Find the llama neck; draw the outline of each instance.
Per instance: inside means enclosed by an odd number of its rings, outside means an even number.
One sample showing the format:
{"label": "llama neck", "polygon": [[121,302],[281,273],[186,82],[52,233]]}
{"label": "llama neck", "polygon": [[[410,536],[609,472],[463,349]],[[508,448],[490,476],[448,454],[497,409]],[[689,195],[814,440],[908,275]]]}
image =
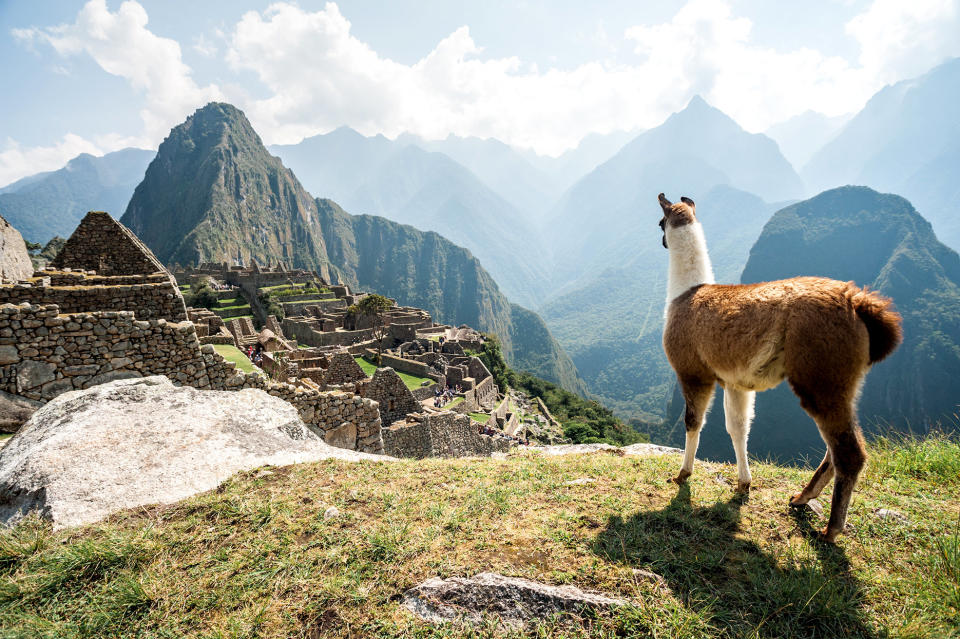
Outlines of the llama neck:
{"label": "llama neck", "polygon": [[714,283],[714,277],[701,224],[696,222],[670,229],[667,238],[669,253],[669,262],[667,304],[694,286]]}

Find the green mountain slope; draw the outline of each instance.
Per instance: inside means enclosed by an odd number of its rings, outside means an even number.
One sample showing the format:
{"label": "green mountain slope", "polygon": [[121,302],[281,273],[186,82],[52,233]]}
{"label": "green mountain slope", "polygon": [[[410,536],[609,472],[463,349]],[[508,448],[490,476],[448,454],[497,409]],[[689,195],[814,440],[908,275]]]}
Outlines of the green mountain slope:
{"label": "green mountain slope", "polygon": [[374,216],[347,214],[332,200],[317,199],[318,216],[333,269],[340,279],[359,289],[377,291],[395,298],[401,303],[427,309],[437,320],[456,324],[465,323],[499,336],[507,359],[514,368],[530,372],[580,394],[587,392],[572,362],[550,333],[542,319],[535,313],[508,301],[492,278],[471,253],[436,234]]}
{"label": "green mountain slope", "polygon": [[68,237],[88,210],[105,210],[116,216],[122,214],[136,186],[143,178],[146,167],[155,155],[153,151],[130,148],[97,157],[87,154],[82,154],[73,159],[63,169],[27,177],[0,189],[0,212],[29,241],[45,243],[55,236]]}
{"label": "green mountain slope", "polygon": [[[816,275],[857,282],[892,298],[903,317],[905,341],[893,355],[875,366],[868,376],[860,400],[860,421],[868,434],[892,429],[922,433],[938,424],[943,428],[957,428],[955,415],[960,398],[960,284],[960,256],[937,240],[929,223],[903,198],[862,187],[846,187],[826,192],[777,212],[765,227],[751,253],[741,279],[745,283],[779,279],[801,275]],[[755,424],[750,439],[750,452],[758,456],[774,455],[786,459],[822,455],[823,445],[812,421],[803,412],[789,389],[785,386],[758,395]],[[704,457],[732,459],[732,449],[723,427],[722,410],[711,415],[700,442]],[[673,416],[682,410],[682,402],[675,397]]]}
{"label": "green mountain slope", "polygon": [[262,264],[272,264],[281,260],[297,266],[325,271],[327,266],[323,237],[317,232],[315,203],[291,172],[265,150],[260,139],[242,112],[229,104],[212,103],[194,112],[183,124],[176,126],[161,145],[143,180],[137,188],[121,221],[151,247],[159,259],[166,263],[196,263],[204,261],[228,261],[239,254],[247,261],[253,257]]}

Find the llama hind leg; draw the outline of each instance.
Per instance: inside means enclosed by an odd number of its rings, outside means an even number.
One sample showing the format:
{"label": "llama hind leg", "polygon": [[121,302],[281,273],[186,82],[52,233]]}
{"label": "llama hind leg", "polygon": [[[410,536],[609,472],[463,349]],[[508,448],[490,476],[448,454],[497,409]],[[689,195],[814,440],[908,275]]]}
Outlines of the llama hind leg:
{"label": "llama hind leg", "polygon": [[790,501],[791,505],[800,506],[819,496],[824,488],[834,476],[834,470],[830,450],[828,449],[822,462],[814,473],[810,481],[801,493],[793,496]]}
{"label": "llama hind leg", "polygon": [[672,480],[678,484],[684,484],[687,478],[691,475],[699,442],[700,432],[703,425],[705,416],[713,396],[714,387],[713,383],[691,382],[681,381],[682,391],[686,402],[684,418],[686,437],[683,462],[679,475]]}
{"label": "llama hind leg", "polygon": [[735,452],[738,471],[738,492],[745,492],[749,490],[751,479],[747,451],[747,441],[754,410],[755,392],[724,388],[724,409],[726,429],[731,438]]}
{"label": "llama hind leg", "polygon": [[864,443],[855,419],[851,419],[846,427],[828,440],[835,473],[835,483],[828,524],[823,532],[824,540],[833,543],[838,535],[844,530],[847,514],[853,491],[866,460],[866,453]]}

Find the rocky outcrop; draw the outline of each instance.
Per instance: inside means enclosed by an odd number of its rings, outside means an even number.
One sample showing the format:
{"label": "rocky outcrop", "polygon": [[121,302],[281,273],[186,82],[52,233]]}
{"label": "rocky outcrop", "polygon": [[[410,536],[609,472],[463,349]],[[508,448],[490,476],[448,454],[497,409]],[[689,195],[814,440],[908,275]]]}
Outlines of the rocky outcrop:
{"label": "rocky outcrop", "polygon": [[188,387],[175,387],[167,378],[155,377],[122,380],[63,394],[39,409],[0,452],[0,522],[11,524],[34,510],[60,528],[98,521],[119,510],[154,503],[171,503],[216,487],[236,472],[266,465],[282,465],[333,458],[356,461],[361,459],[384,460],[389,458],[333,448],[305,425],[292,405],[260,390],[246,389],[235,392],[201,391]]}
{"label": "rocky outcrop", "polygon": [[0,281],[15,281],[24,280],[32,276],[33,272],[32,264],[23,239],[20,233],[2,217],[0,217]]}
{"label": "rocky outcrop", "polygon": [[492,616],[511,626],[521,626],[560,614],[576,615],[606,610],[629,604],[626,600],[584,591],[572,586],[553,586],[521,578],[507,577],[494,573],[481,573],[471,578],[452,577],[448,579],[432,578],[405,592],[402,604],[425,621],[442,622],[458,620],[473,623],[481,623],[484,616]]}

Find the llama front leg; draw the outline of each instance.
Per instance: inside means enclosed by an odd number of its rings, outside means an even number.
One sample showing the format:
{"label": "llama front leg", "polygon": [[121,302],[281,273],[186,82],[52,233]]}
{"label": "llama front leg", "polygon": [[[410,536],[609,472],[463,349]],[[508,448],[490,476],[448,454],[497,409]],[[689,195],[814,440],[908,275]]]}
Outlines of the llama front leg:
{"label": "llama front leg", "polygon": [[747,443],[750,426],[754,413],[755,392],[726,388],[724,388],[724,409],[726,429],[731,438],[735,452],[738,471],[738,492],[750,491],[751,475],[748,462]]}
{"label": "llama front leg", "polygon": [[700,382],[681,382],[682,390],[686,402],[684,420],[686,432],[686,438],[683,463],[679,475],[672,480],[678,484],[683,484],[692,473],[700,435],[706,413],[713,395],[714,387],[712,383],[707,384]]}

